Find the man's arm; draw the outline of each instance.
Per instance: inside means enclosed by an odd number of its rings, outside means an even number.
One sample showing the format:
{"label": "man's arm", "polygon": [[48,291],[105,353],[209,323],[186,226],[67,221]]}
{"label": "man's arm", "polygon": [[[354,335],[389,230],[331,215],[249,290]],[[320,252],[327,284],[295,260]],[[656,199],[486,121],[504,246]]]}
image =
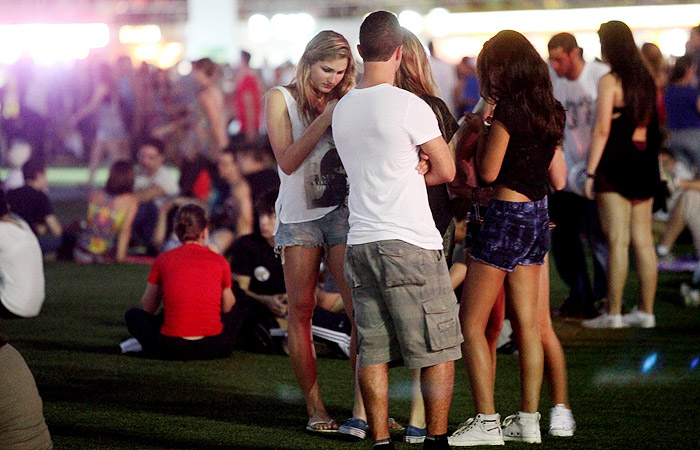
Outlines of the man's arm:
{"label": "man's arm", "polygon": [[141,303],[143,310],[147,313],[151,314],[155,314],[161,302],[161,297],[159,293],[159,286],[155,284],[149,282],[143,294],[141,299]]}
{"label": "man's arm", "polygon": [[143,189],[139,190],[135,193],[138,199],[139,203],[146,203],[164,195],[165,195],[165,191],[162,187],[157,185],[153,185]]}
{"label": "man's arm", "polygon": [[62,227],[56,215],[52,214],[45,217],[45,223],[49,231],[55,236],[62,236]]}
{"label": "man's arm", "polygon": [[421,144],[421,149],[428,157],[430,164],[430,169],[425,175],[426,184],[431,185],[436,185],[450,182],[454,179],[456,171],[455,162],[443,137],[439,136],[431,140]]}

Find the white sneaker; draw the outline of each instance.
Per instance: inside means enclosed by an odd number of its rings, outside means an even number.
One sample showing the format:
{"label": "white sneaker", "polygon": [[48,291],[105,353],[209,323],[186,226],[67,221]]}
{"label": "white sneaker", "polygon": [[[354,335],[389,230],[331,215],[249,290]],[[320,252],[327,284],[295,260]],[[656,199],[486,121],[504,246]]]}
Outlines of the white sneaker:
{"label": "white sneaker", "polygon": [[142,346],[138,340],[132,337],[120,343],[121,352],[124,353],[135,352],[137,353],[143,350]]}
{"label": "white sneaker", "polygon": [[654,328],[656,324],[655,319],[655,315],[647,313],[641,311],[635,307],[630,313],[626,314],[622,317],[623,322],[628,326],[632,327],[649,328]]}
{"label": "white sneaker", "polygon": [[576,428],[576,423],[573,417],[571,410],[567,408],[562,404],[558,404],[550,409],[549,420],[549,435],[563,437],[572,437]]}
{"label": "white sneaker", "polygon": [[478,414],[475,418],[470,418],[457,429],[452,435],[448,437],[448,444],[451,446],[465,446],[488,445],[504,445],[503,435],[500,423],[500,415],[497,414],[489,415]]}
{"label": "white sneaker", "polygon": [[539,412],[531,413],[525,413],[520,410],[517,414],[511,415],[505,418],[503,422],[503,437],[504,441],[516,441],[530,443],[541,443],[541,435],[539,423],[540,417]]}
{"label": "white sneaker", "polygon": [[595,318],[587,320],[582,321],[581,325],[586,328],[623,328],[627,326],[622,319],[622,315],[611,315],[604,313],[599,316]]}
{"label": "white sneaker", "polygon": [[695,307],[700,306],[700,289],[693,289],[690,285],[686,283],[682,283],[680,289],[681,296],[683,297],[684,303],[687,307]]}

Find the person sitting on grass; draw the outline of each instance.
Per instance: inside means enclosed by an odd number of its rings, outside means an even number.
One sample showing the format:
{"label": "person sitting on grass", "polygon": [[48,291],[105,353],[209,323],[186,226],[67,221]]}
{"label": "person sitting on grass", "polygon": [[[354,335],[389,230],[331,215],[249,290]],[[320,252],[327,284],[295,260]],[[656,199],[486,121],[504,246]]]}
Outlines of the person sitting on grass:
{"label": "person sitting on grass", "polygon": [[[182,360],[225,358],[231,355],[238,331],[241,327],[243,315],[233,308],[236,300],[231,288],[231,270],[226,260],[205,246],[208,236],[206,213],[199,205],[183,205],[176,214],[174,230],[182,245],[158,256],[151,268],[146,289],[141,299],[142,308],[133,308],[126,312],[125,319],[128,330],[141,346],[145,355],[156,358]],[[162,303],[163,307],[161,314],[156,314]]]}
{"label": "person sitting on grass", "polygon": [[133,165],[127,161],[117,161],[110,169],[108,180],[103,191],[95,191],[90,194],[87,217],[87,225],[78,238],[73,253],[75,261],[83,263],[90,263],[121,262],[125,261],[133,223],[138,207],[138,200],[133,192],[134,180],[134,172]]}
{"label": "person sitting on grass", "polygon": [[0,318],[36,317],[39,313],[45,298],[45,284],[42,255],[38,242],[29,225],[18,216],[10,212],[4,192],[0,187]]}
{"label": "person sitting on grass", "polygon": [[[4,450],[52,450],[53,446],[43,413],[43,404],[32,373],[20,353],[10,344],[0,330],[0,395],[0,448]],[[2,324],[0,317],[0,329]]]}
{"label": "person sitting on grass", "polygon": [[31,158],[21,167],[25,183],[22,187],[8,191],[7,200],[12,211],[24,219],[31,227],[37,236],[43,253],[55,252],[61,245],[63,229],[53,210],[51,202],[47,195],[48,183],[46,167],[43,161],[38,158]]}

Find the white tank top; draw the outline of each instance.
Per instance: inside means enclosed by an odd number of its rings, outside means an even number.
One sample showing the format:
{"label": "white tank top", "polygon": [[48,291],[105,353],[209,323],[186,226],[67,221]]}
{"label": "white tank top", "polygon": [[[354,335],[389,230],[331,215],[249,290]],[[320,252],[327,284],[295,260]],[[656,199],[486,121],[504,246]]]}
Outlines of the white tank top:
{"label": "white tank top", "polygon": [[[347,194],[347,178],[333,141],[330,127],[304,161],[292,174],[287,175],[278,167],[280,182],[279,194],[275,206],[277,216],[276,233],[279,223],[296,223],[312,221],[323,217],[344,202]],[[282,86],[274,87],[283,93],[292,126],[292,133],[293,141],[298,140],[306,128],[298,112],[296,101],[288,89]]]}

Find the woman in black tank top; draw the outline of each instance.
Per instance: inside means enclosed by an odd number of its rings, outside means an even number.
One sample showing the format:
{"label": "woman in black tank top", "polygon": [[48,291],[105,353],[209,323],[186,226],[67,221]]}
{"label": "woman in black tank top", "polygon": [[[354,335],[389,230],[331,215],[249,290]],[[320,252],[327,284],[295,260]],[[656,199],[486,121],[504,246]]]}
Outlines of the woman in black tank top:
{"label": "woman in black tank top", "polygon": [[[656,326],[653,308],[657,282],[657,266],[652,233],[652,217],[653,195],[659,183],[658,152],[661,141],[656,108],[656,86],[643,62],[630,30],[624,22],[612,21],[602,24],[599,31],[603,60],[610,64],[611,72],[600,79],[597,115],[587,168],[587,178],[584,188],[587,197],[597,201],[603,230],[608,244],[608,303],[605,314],[582,323],[583,327],[600,328],[619,328],[629,326],[648,328]],[[629,264],[628,255],[630,244],[634,252],[640,284],[640,306],[628,314],[622,315],[622,298]]]}

